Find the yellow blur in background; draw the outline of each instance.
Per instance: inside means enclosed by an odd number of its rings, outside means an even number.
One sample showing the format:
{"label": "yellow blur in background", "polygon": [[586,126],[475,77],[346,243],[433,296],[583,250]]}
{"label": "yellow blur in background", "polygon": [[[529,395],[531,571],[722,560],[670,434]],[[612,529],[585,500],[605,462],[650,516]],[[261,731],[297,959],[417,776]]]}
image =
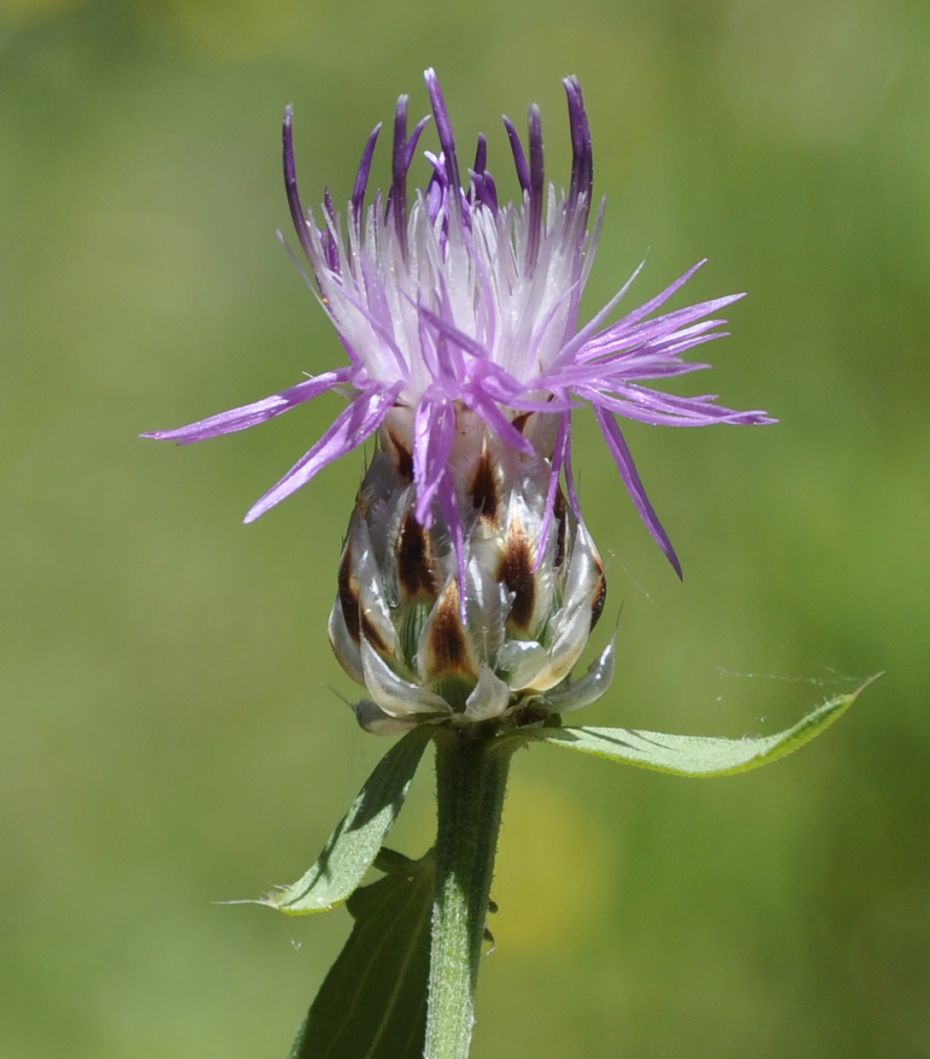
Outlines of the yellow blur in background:
{"label": "yellow blur in background", "polygon": [[[744,289],[750,296],[730,311],[732,337],[710,348],[713,372],[690,380],[689,392],[719,392],[727,405],[771,409],[779,427],[687,431],[629,427],[630,447],[686,568],[680,585],[641,526],[590,421],[580,419],[577,464],[583,510],[608,564],[609,596],[598,651],[621,611],[616,685],[583,722],[724,735],[773,731],[880,669],[888,673],[824,739],[768,771],[723,781],[676,781],[538,747],[515,760],[494,895],[500,907],[479,990],[475,1059],[849,1056],[930,1056],[930,956],[927,612],[930,455],[927,333],[930,7],[874,0],[471,3],[136,3],[0,0],[0,341],[2,345],[2,629],[0,1054],[18,1059],[285,1056],[293,1031],[350,927],[346,912],[300,922],[214,902],[255,895],[301,874],[388,742],[360,732],[343,701],[358,695],[329,653],[325,633],[339,551],[363,460],[348,458],[252,527],[241,527],[243,512],[319,435],[340,405],[334,396],[246,434],[182,450],[137,440],[140,431],[173,426],[284,388],[340,362],[341,349],[273,234],[289,225],[280,172],[280,115],[292,101],[303,199],[347,198],[364,138],[403,90],[424,114],[423,67],[437,66],[460,141],[486,131],[499,188],[513,195],[501,112],[521,122],[530,101],[541,103],[550,178],[567,180],[569,148],[560,77],[580,75],[594,132],[596,190],[609,198],[605,233],[585,304],[590,314],[647,258],[634,295],[642,302],[704,255],[711,261],[689,286],[690,301]],[[428,761],[392,843],[416,856],[432,841]],[[378,154],[374,176],[387,181],[387,153]]]}

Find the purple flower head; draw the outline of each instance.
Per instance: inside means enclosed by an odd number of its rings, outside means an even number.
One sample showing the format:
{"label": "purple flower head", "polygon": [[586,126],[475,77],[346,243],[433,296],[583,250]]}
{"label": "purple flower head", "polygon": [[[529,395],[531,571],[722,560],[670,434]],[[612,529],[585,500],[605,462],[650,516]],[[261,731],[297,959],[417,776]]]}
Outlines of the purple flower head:
{"label": "purple flower head", "polygon": [[429,69],[425,75],[440,151],[423,152],[431,170],[425,187],[408,195],[407,179],[427,117],[408,132],[408,99],[401,95],[394,114],[391,188],[364,203],[380,124],[367,139],[344,220],[327,192],[318,215],[304,209],[298,190],[292,139],[292,111],[286,110],[283,129],[284,178],[291,216],[320,301],[341,339],[348,363],[261,400],[176,429],[144,435],[186,444],[252,427],[337,387],[350,401],[328,430],[244,518],[249,523],[308,482],[321,469],[379,432],[383,444],[408,465],[416,494],[415,517],[428,529],[437,515],[447,524],[464,579],[462,540],[475,513],[455,472],[465,422],[484,424],[475,443],[510,450],[532,462],[547,461],[549,479],[548,514],[541,533],[546,538],[562,480],[575,516],[581,519],[571,468],[571,415],[581,405],[590,404],[620,475],[648,529],[680,575],[679,559],[646,494],[617,417],[658,425],[765,424],[773,421],[763,411],[736,411],[717,405],[715,395],[680,397],[652,388],[654,382],[709,367],[681,359],[687,351],[725,335],[718,312],[744,295],[730,295],[656,315],[704,262],[698,263],[654,298],[610,324],[608,320],[643,266],[585,326],[579,326],[579,303],[593,263],[604,207],[589,231],[593,178],[591,138],[580,86],[575,77],[565,78],[573,158],[569,188],[561,191],[545,183],[540,113],[531,106],[526,147],[509,119],[504,120],[522,196],[518,203],[501,204],[480,135],[472,168],[463,167],[437,76]]}

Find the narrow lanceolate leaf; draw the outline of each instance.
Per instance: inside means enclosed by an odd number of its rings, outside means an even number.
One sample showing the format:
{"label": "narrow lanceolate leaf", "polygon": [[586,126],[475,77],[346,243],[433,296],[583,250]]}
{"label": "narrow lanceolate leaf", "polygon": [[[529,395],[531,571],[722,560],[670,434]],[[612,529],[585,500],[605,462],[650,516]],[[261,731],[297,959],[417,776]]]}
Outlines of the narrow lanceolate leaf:
{"label": "narrow lanceolate leaf", "polygon": [[836,697],[817,708],[792,727],[774,735],[735,739],[664,734],[632,729],[571,727],[540,728],[506,737],[546,742],[596,756],[656,771],[687,777],[707,777],[731,775],[752,770],[781,758],[805,745],[838,719],[851,705],[873,678],[854,692]]}
{"label": "narrow lanceolate leaf", "polygon": [[377,862],[389,872],[384,878],[355,892],[346,904],[355,921],[351,935],[323,983],[295,1039],[287,1059],[415,1059],[423,1054],[427,1001],[431,914],[435,877],[432,853],[416,862],[392,853]]}
{"label": "narrow lanceolate leaf", "polygon": [[296,883],[268,895],[260,902],[290,914],[305,914],[327,911],[347,900],[372,864],[400,811],[431,732],[428,727],[423,726],[413,730],[389,750],[364,785],[345,816],[331,836],[313,866]]}

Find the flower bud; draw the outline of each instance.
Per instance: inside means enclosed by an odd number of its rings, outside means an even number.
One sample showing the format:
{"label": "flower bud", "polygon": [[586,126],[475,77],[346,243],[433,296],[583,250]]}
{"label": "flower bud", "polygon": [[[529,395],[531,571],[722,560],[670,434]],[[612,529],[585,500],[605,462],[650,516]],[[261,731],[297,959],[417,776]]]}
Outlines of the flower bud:
{"label": "flower bud", "polygon": [[[404,409],[394,409],[381,430],[381,446],[364,477],[351,518],[339,570],[339,590],[328,625],[332,646],[343,667],[371,696],[354,707],[360,724],[371,731],[393,733],[423,722],[462,724],[484,722],[518,725],[540,722],[551,713],[586,705],[606,690],[613,672],[612,643],[581,680],[567,680],[603,608],[607,588],[602,564],[590,535],[557,493],[550,518],[546,517],[551,471],[546,457],[533,458],[504,446],[479,418],[463,409],[457,409],[456,438],[449,458],[464,535],[460,560],[446,520],[435,514],[428,528],[417,519],[412,470],[412,422]],[[547,438],[531,438],[545,451]],[[529,437],[535,423],[523,424]]]}

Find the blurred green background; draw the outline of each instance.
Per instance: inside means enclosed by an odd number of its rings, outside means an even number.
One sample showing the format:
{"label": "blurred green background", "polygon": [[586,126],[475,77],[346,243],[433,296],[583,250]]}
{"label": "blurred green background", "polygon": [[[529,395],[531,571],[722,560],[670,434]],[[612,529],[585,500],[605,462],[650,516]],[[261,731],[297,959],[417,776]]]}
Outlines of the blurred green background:
{"label": "blurred green background", "polygon": [[[298,877],[387,743],[359,731],[341,699],[357,694],[327,650],[325,628],[338,552],[362,462],[351,458],[252,527],[240,516],[321,431],[339,405],[327,398],[257,431],[182,451],[135,438],[269,393],[340,362],[339,346],[273,234],[289,225],[278,165],[281,108],[293,101],[304,199],[315,204],[324,182],[345,200],[364,137],[404,90],[425,113],[422,68],[438,67],[460,139],[487,131],[498,181],[512,193],[498,116],[542,104],[551,174],[564,181],[569,157],[560,76],[581,76],[595,137],[597,189],[609,199],[606,230],[586,305],[593,312],[649,253],[636,295],[643,301],[704,254],[712,260],[688,290],[691,301],[742,288],[752,295],[731,312],[733,338],[712,347],[713,374],[694,381],[737,407],[768,407],[782,423],[766,430],[628,431],[640,468],[686,566],[681,586],[639,523],[589,420],[581,423],[577,457],[584,510],[609,566],[610,592],[600,646],[623,605],[616,686],[583,720],[700,733],[771,732],[880,669],[888,673],[826,738],[769,771],[710,783],[674,780],[539,748],[516,760],[495,888],[497,947],[482,969],[475,1057],[930,1056],[930,963],[928,653],[930,432],[927,427],[930,122],[930,7],[877,0],[665,0],[363,5],[297,0],[122,3],[0,0],[0,330],[3,352],[2,676],[2,1056],[279,1057],[348,929],[347,913],[295,923],[258,908],[217,906]],[[414,855],[431,842],[431,781],[424,767],[394,843]]]}

